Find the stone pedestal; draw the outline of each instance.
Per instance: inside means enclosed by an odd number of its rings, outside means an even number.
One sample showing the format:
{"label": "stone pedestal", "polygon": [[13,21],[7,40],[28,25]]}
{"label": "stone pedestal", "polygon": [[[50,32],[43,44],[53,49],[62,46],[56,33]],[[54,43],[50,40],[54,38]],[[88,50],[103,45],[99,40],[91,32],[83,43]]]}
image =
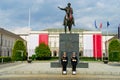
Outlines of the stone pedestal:
{"label": "stone pedestal", "polygon": [[66,52],[68,57],[68,63],[67,67],[71,67],[71,59],[70,61],[73,52],[77,52],[76,53],[78,59],[78,63],[77,67],[82,68],[88,68],[88,63],[80,63],[79,60],[79,34],[60,34],[59,37],[59,62],[52,62],[51,65],[52,68],[57,68],[61,67],[61,58],[63,54],[63,52]]}
{"label": "stone pedestal", "polygon": [[[68,63],[70,63],[70,59],[72,55],[73,52],[76,52],[77,58],[79,59],[79,34],[60,34],[59,39],[60,37],[59,42],[59,62],[63,54],[63,52],[66,52],[68,57]],[[78,60],[78,61],[79,61],[80,60]]]}
{"label": "stone pedestal", "polygon": [[[88,68],[89,66],[89,64],[87,63],[79,62],[76,67],[79,68]],[[60,62],[51,62],[51,66],[50,64],[51,68],[58,68],[62,67]],[[68,64],[67,67],[70,68],[71,68],[71,64]]]}

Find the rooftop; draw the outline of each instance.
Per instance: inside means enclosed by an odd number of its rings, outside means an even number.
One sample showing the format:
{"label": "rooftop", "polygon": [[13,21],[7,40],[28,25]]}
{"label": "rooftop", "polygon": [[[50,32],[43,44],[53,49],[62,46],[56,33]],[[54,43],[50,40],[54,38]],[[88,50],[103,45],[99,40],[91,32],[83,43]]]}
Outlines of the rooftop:
{"label": "rooftop", "polygon": [[20,37],[20,36],[13,33],[2,28],[0,28],[0,34],[5,34],[12,37],[19,39],[24,40],[24,39]]}

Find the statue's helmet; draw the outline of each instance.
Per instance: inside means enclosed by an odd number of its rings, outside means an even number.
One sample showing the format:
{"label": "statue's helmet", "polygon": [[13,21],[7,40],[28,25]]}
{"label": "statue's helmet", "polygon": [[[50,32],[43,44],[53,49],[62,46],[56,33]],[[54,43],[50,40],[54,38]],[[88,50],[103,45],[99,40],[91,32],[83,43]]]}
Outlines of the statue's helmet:
{"label": "statue's helmet", "polygon": [[71,6],[71,3],[68,3],[68,6]]}

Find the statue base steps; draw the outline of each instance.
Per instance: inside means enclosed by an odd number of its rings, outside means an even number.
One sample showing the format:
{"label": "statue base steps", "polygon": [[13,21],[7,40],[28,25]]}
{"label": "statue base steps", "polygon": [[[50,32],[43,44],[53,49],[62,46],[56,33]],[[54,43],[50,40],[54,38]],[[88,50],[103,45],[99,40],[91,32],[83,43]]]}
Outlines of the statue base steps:
{"label": "statue base steps", "polygon": [[[87,63],[80,62],[77,64],[77,68],[88,68],[89,66],[89,64]],[[51,68],[61,68],[61,66],[62,68],[61,63],[57,62],[51,62],[51,66],[50,64]],[[67,66],[67,68],[71,68],[71,64],[69,63]]]}

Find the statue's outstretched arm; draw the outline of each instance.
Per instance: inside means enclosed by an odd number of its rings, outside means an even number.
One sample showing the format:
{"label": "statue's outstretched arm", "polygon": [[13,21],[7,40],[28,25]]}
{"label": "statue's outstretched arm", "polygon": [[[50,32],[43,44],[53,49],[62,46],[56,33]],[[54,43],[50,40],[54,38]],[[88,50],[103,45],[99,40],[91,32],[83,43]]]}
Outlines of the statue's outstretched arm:
{"label": "statue's outstretched arm", "polygon": [[59,6],[57,7],[61,10],[67,10],[64,8],[60,8]]}

